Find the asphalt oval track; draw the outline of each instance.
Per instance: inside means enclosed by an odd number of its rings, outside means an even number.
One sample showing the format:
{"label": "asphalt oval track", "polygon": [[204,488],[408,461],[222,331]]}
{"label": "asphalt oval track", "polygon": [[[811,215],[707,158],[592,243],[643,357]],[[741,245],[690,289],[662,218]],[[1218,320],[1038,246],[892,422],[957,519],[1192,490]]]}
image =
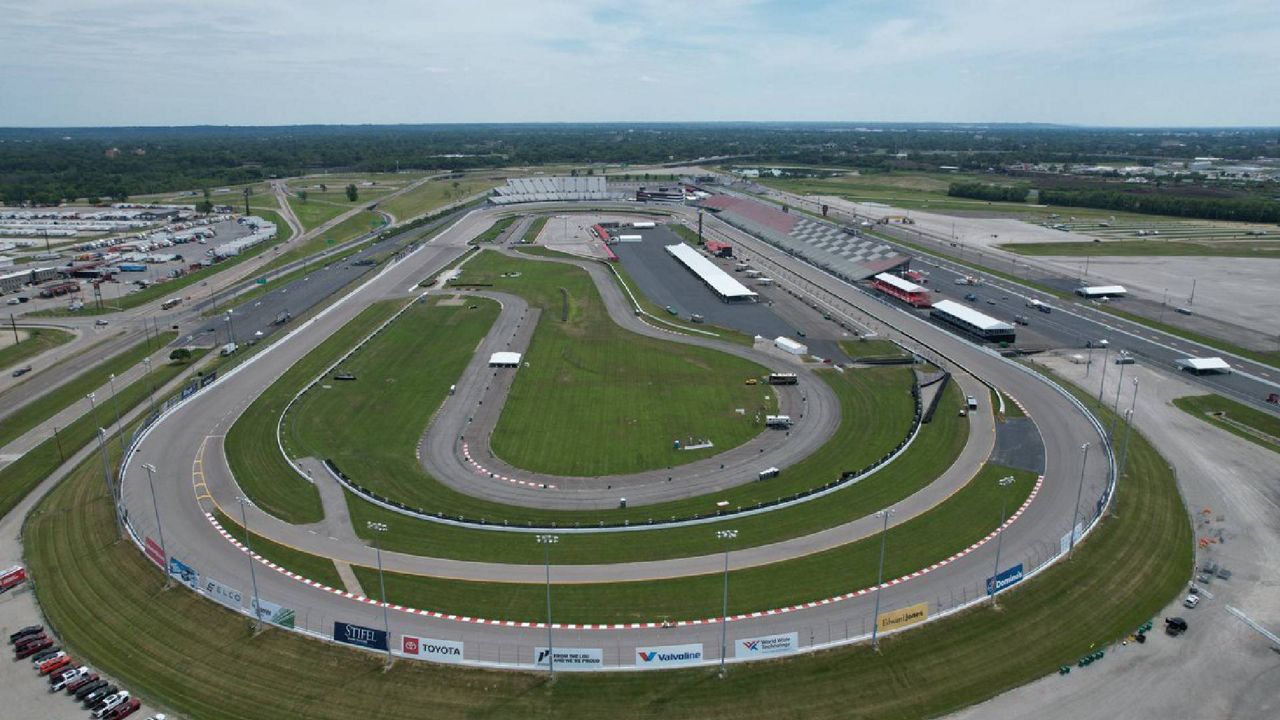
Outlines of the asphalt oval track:
{"label": "asphalt oval track", "polygon": [[[417,283],[466,252],[466,241],[492,224],[493,209],[472,212],[431,242],[394,264],[155,424],[124,467],[123,504],[137,536],[157,538],[156,523],[143,463],[156,465],[155,502],[162,520],[165,550],[206,576],[250,594],[251,577],[249,557],[215,528],[204,512],[211,498],[230,511],[238,492],[220,454],[221,440],[232,422],[291,365],[375,300],[413,295]],[[947,360],[966,390],[975,385],[958,370],[964,368],[1018,400],[1039,429],[1045,452],[1045,474],[1038,492],[1002,534],[1001,568],[1021,562],[1029,569],[1058,553],[1059,538],[1071,527],[1079,479],[1083,478],[1081,512],[1086,520],[1107,483],[1108,464],[1092,419],[1045,381],[1010,362],[872,298],[778,252],[778,258],[877,321],[882,333],[897,327]],[[530,667],[535,647],[547,645],[547,629],[518,619],[443,618],[393,607],[388,617],[393,644],[398,649],[401,634],[465,642],[465,662]],[[728,623],[729,656],[736,640],[796,631],[802,648],[818,647],[869,633],[876,593],[851,587],[849,596],[794,608],[764,608]],[[556,647],[600,648],[605,666],[636,667],[636,647],[701,642],[704,662],[718,660],[722,628],[715,618],[657,619],[618,629],[553,625]],[[986,542],[924,572],[886,583],[880,594],[880,612],[926,603],[935,617],[978,597],[994,565],[995,542]],[[296,610],[298,627],[318,636],[328,636],[336,620],[380,629],[384,610],[375,602],[311,585],[258,563],[253,574],[261,598]],[[721,554],[653,563],[552,568],[553,581],[596,582],[719,571]],[[283,527],[322,543],[341,543],[353,560],[372,567],[375,553],[352,537],[331,540],[313,527],[292,527],[258,512],[250,512],[249,526],[270,538]],[[447,576],[487,579],[496,571],[508,582],[541,582],[543,567],[450,562]],[[732,553],[730,568],[761,564],[773,552],[786,552],[776,560],[805,553],[804,538]],[[826,542],[845,542],[876,533],[880,520],[864,518],[824,537]],[[739,239],[762,256],[770,249],[745,237]],[[1094,445],[1082,474],[1081,444]],[[986,393],[978,395],[986,411]]]}

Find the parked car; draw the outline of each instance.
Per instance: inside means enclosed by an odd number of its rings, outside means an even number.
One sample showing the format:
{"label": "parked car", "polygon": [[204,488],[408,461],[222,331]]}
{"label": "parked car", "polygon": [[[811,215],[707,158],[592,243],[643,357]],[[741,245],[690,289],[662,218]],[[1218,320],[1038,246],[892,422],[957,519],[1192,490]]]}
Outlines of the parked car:
{"label": "parked car", "polygon": [[30,657],[53,646],[53,641],[41,635],[41,639],[32,643],[24,645],[15,652],[16,659],[22,659]]}
{"label": "parked car", "polygon": [[14,643],[15,650],[20,649],[31,643],[47,639],[47,636],[42,628],[41,630],[35,633],[25,635],[17,639]]}
{"label": "parked car", "polygon": [[63,655],[41,662],[38,666],[38,675],[45,676],[55,675],[64,669],[68,667],[75,661],[68,655]]}
{"label": "parked car", "polygon": [[16,369],[12,372],[12,377],[20,377],[32,371],[32,366],[28,365],[20,368]]}
{"label": "parked car", "polygon": [[1187,622],[1181,617],[1166,618],[1166,633],[1171,636],[1177,636],[1187,631],[1189,627]]}
{"label": "parked car", "polygon": [[85,695],[82,699],[84,706],[91,709],[96,705],[98,701],[115,693],[119,690],[118,686],[109,683],[105,683],[101,687]]}
{"label": "parked car", "polygon": [[[119,720],[128,716],[140,709],[141,703],[137,698],[130,698],[124,703],[118,706],[103,716],[107,720]],[[159,718],[163,719],[165,715],[160,715]]]}
{"label": "parked car", "polygon": [[115,708],[127,702],[130,698],[130,694],[126,691],[122,691],[100,701],[93,712],[94,718],[101,718]]}
{"label": "parked car", "polygon": [[42,625],[32,625],[20,629],[10,634],[9,641],[12,644],[16,644],[20,639],[42,633],[44,629]]}
{"label": "parked car", "polygon": [[18,305],[21,301],[16,297],[11,297],[5,302],[9,305]]}
{"label": "parked car", "polygon": [[73,696],[77,700],[82,700],[90,694],[109,685],[108,681],[102,679],[98,679],[85,684],[73,691]]}
{"label": "parked car", "polygon": [[28,657],[34,666],[38,666],[42,661],[64,654],[59,646],[54,645],[34,654]]}
{"label": "parked car", "polygon": [[98,327],[104,327],[109,324],[107,320],[103,319],[97,319],[94,324]]}
{"label": "parked car", "polygon": [[63,689],[69,694],[73,695],[83,688],[99,681],[100,679],[99,675],[94,672],[89,674],[72,680],[65,685]]}
{"label": "parked car", "polygon": [[1184,607],[1191,609],[1197,607],[1200,601],[1200,596],[1193,594],[1189,594],[1184,598],[1183,603]]}
{"label": "parked car", "polygon": [[85,666],[82,666],[70,669],[64,669],[63,672],[50,676],[51,692],[58,692],[64,690],[72,683],[86,677],[90,674],[89,668]]}

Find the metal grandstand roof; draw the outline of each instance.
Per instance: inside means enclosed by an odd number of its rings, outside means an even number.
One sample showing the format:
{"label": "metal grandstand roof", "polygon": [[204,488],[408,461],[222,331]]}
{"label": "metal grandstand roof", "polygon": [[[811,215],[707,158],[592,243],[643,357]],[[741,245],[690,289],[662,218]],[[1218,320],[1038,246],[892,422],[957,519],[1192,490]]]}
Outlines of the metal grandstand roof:
{"label": "metal grandstand roof", "polygon": [[944,313],[963,322],[985,331],[1000,330],[1013,330],[1013,325],[998,320],[975,310],[963,304],[949,300],[941,300],[933,303],[933,309]]}
{"label": "metal grandstand roof", "polygon": [[757,293],[752,291],[717,266],[693,248],[683,243],[665,246],[668,252],[687,267],[722,297],[730,299],[756,297]]}
{"label": "metal grandstand roof", "polygon": [[875,275],[875,279],[892,286],[904,292],[911,293],[928,293],[927,288],[889,273],[882,273]]}

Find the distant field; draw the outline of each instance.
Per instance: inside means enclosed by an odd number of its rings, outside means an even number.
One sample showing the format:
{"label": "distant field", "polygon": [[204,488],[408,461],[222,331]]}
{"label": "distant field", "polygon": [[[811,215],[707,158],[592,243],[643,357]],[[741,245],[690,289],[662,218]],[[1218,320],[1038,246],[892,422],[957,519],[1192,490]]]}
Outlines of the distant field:
{"label": "distant field", "polygon": [[[21,363],[30,358],[66,343],[73,339],[74,335],[69,332],[52,328],[25,328],[20,332],[27,333],[21,342],[0,348],[0,370],[4,370]],[[0,332],[5,332],[6,328],[0,328]]]}
{"label": "distant field", "polygon": [[1196,256],[1280,258],[1280,242],[1256,242],[1216,241],[1200,242],[1169,240],[1119,240],[1103,242],[1016,243],[998,245],[1001,249],[1027,256]]}
{"label": "distant field", "polygon": [[[590,277],[581,269],[561,264],[518,260],[487,251],[467,264],[453,286],[480,285],[518,294],[543,311],[525,360],[529,365],[519,370],[492,440],[494,452],[514,466],[555,475],[608,475],[685,464],[741,444],[763,430],[761,416],[777,407],[764,386],[745,386],[742,378],[763,376],[767,368],[720,352],[638,336],[622,330],[610,320]],[[710,450],[678,451],[671,448],[675,439],[687,443],[690,438],[710,438],[716,445]],[[520,277],[501,277],[515,271]]]}
{"label": "distant field", "polygon": [[366,210],[359,212],[302,244],[293,247],[273,259],[262,269],[265,273],[321,251],[331,246],[336,246],[377,229],[382,221],[382,215]]}
{"label": "distant field", "polygon": [[331,220],[349,209],[326,203],[304,202],[295,195],[289,195],[288,202],[298,220],[302,224],[304,231],[309,231]]}
{"label": "distant field", "polygon": [[433,180],[378,206],[383,210],[395,216],[398,221],[405,221],[413,218],[498,185],[496,181],[469,178],[460,180]]}
{"label": "distant field", "polygon": [[1280,418],[1218,395],[1211,394],[1177,398],[1172,402],[1176,407],[1193,416],[1268,449],[1280,452]]}

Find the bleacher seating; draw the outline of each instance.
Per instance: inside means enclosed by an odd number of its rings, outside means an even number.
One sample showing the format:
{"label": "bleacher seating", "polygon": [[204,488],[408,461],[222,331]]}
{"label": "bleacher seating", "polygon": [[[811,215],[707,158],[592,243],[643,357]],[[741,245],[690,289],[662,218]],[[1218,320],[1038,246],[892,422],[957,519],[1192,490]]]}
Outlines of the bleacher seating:
{"label": "bleacher seating", "polygon": [[565,177],[539,177],[508,179],[506,186],[498,187],[490,198],[492,203],[502,205],[516,203],[562,201],[607,200],[622,200],[627,198],[625,193],[609,191],[605,176]]}

